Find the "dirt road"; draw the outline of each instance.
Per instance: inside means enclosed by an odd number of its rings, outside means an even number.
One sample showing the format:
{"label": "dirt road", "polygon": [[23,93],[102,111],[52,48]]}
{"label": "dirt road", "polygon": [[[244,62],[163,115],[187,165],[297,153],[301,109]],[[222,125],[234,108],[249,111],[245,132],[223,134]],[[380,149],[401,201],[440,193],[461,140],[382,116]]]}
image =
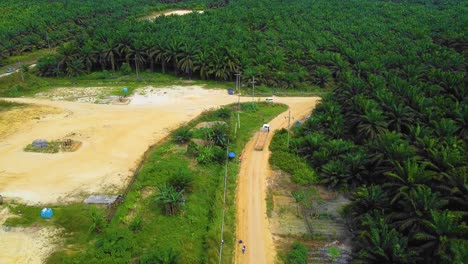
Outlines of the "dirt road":
{"label": "dirt road", "polygon": [[[236,236],[238,240],[243,240],[246,250],[244,255],[241,251],[242,245],[237,244],[236,253],[236,263],[241,264],[271,264],[275,262],[276,253],[269,228],[266,212],[266,180],[270,174],[270,170],[268,161],[270,153],[268,149],[273,133],[270,133],[263,151],[258,151],[254,150],[255,138],[254,136],[244,149],[236,197],[237,215]],[[274,102],[280,102],[289,105],[291,113],[291,126],[297,120],[309,115],[320,98],[310,98],[277,98]],[[270,122],[272,131],[283,128],[287,128],[288,124],[288,110],[278,116]]]}

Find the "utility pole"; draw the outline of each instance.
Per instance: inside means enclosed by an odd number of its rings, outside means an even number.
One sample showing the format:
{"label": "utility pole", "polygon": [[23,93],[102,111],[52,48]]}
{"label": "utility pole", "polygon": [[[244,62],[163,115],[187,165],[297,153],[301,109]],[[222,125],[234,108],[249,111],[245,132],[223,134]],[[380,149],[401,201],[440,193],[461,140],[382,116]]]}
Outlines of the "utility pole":
{"label": "utility pole", "polygon": [[255,94],[255,86],[256,80],[255,82],[255,77],[252,77],[252,83],[251,81],[252,85],[253,92],[252,97],[252,103],[253,107],[255,106],[254,102]]}
{"label": "utility pole", "polygon": [[48,35],[48,32],[46,28],[46,38],[48,46],[49,51],[50,53],[51,46],[50,48],[50,43]]}
{"label": "utility pole", "polygon": [[24,82],[24,78],[23,71],[22,62],[18,61],[18,65],[17,68],[20,73],[21,78],[22,82]]}
{"label": "utility pole", "polygon": [[240,72],[235,74],[236,78],[236,91],[239,95],[240,92],[239,89],[240,91],[240,77],[241,73]]}
{"label": "utility pole", "polygon": [[239,115],[240,109],[240,87],[241,85],[240,80],[241,72],[235,74],[236,76],[236,88],[238,96],[238,107],[237,111],[238,125],[239,130],[240,128],[240,113]]}
{"label": "utility pole", "polygon": [[288,121],[288,128],[287,143],[287,149],[289,149],[290,133],[290,126],[291,114],[289,110]]}

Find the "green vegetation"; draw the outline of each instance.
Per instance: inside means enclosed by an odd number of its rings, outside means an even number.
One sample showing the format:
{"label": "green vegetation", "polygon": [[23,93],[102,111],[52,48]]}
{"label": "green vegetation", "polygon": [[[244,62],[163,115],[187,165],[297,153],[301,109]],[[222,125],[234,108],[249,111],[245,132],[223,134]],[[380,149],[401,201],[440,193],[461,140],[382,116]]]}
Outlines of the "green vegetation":
{"label": "green vegetation", "polygon": [[204,1],[190,0],[186,1],[154,0],[149,1],[139,0],[126,1],[122,0],[103,1],[83,0],[66,0],[50,1],[46,0],[26,1],[2,0],[0,5],[3,15],[0,19],[0,60],[26,52],[55,47],[79,36],[83,36],[90,29],[105,28],[112,24],[121,24],[127,19],[131,19],[139,16],[171,7],[176,8],[188,8],[195,7],[202,10],[206,2],[210,8],[217,1]]}
{"label": "green vegetation", "polygon": [[[274,165],[290,173],[294,181],[306,187],[319,181],[328,186],[352,194],[353,202],[347,210],[350,226],[355,236],[355,261],[365,263],[466,263],[468,207],[467,119],[468,103],[466,74],[468,7],[464,0],[348,0],[297,0],[183,1],[182,5],[198,4],[207,7],[224,7],[182,16],[164,16],[151,21],[137,19],[149,13],[178,6],[156,4],[173,1],[60,1],[37,1],[33,4],[7,0],[0,3],[6,15],[0,19],[0,53],[3,58],[51,45],[57,47],[57,53],[45,56],[38,61],[36,76],[34,72],[16,73],[1,79],[0,96],[14,96],[30,94],[59,85],[114,86],[134,88],[147,83],[158,83],[158,78],[188,78],[232,81],[236,72],[242,71],[243,92],[247,92],[252,76],[257,82],[259,92],[281,94],[286,91],[332,91],[314,111],[311,119],[294,129],[289,148],[285,148],[285,131],[276,136],[277,144],[271,160]],[[112,262],[113,258],[140,260],[181,255],[180,262],[211,260],[215,254],[219,204],[212,205],[198,195],[201,188],[215,197],[216,186],[221,185],[219,156],[226,144],[225,132],[221,128],[192,135],[182,133],[180,143],[192,136],[207,135],[206,139],[217,140],[216,147],[198,147],[189,144],[189,155],[173,141],[160,147],[146,166],[126,202],[117,213],[118,217],[89,248],[83,259],[101,256],[100,262]],[[180,213],[166,217],[152,196],[142,199],[143,207],[136,202],[148,187],[153,190],[174,176],[158,166],[168,165],[177,168],[183,167],[195,175],[191,193],[185,193],[187,199]],[[260,120],[268,121],[269,116],[248,104],[243,106],[241,128],[257,128]],[[234,139],[232,119],[228,124],[231,147],[238,151],[252,134],[239,131]],[[171,236],[176,226],[191,237]],[[162,234],[153,239],[138,237],[138,233]],[[118,240],[119,252],[108,248],[112,240]],[[213,112],[200,120],[215,120]],[[157,256],[148,248],[153,248],[163,255]],[[172,77],[160,73],[172,72]],[[137,216],[128,218],[129,212]]]}
{"label": "green vegetation", "polygon": [[[345,72],[334,91],[317,106],[310,119],[300,126],[295,128],[288,152],[303,158],[314,168],[321,182],[328,186],[351,194],[352,202],[346,210],[350,229],[354,232],[355,261],[362,263],[460,263],[468,261],[460,249],[467,246],[468,197],[467,172],[468,167],[466,121],[468,99],[466,91],[466,51],[456,45],[466,45],[466,39],[448,41],[442,40],[466,33],[466,29],[454,28],[444,24],[442,16],[468,10],[454,1],[439,1],[437,5],[429,1],[403,1],[396,3],[385,1],[375,1],[359,7],[362,15],[356,16],[362,21],[375,19],[375,14],[367,13],[377,5],[386,6],[386,11],[379,18],[385,18],[387,22],[377,23],[375,27],[365,26],[344,30],[359,37],[359,41],[352,44],[358,49],[364,48],[370,56],[356,51],[347,54],[353,70]],[[369,34],[388,34],[381,30],[392,25],[397,35],[390,40],[384,36],[377,42]],[[391,22],[393,18],[405,16],[404,24]],[[430,14],[435,21],[428,24],[421,22]],[[386,54],[377,55],[380,48],[388,50]],[[397,43],[401,43],[399,48],[390,48]]]}
{"label": "green vegetation", "polygon": [[[251,103],[241,104],[240,118],[242,125],[235,138],[234,127],[237,118],[232,111],[238,104],[207,112],[171,134],[173,140],[169,140],[154,147],[148,155],[135,181],[123,202],[118,208],[112,221],[107,226],[95,211],[89,210],[87,224],[81,231],[89,235],[89,242],[68,241],[81,251],[64,249],[56,253],[49,259],[49,263],[80,263],[85,261],[92,263],[126,263],[131,260],[137,263],[146,263],[150,260],[165,259],[172,261],[163,263],[213,263],[218,261],[221,224],[222,220],[222,209],[226,208],[224,235],[223,263],[232,263],[235,243],[235,208],[234,203],[238,165],[237,160],[230,161],[227,166],[228,174],[226,205],[222,205],[226,154],[226,148],[239,154],[244,145],[266,120],[270,120],[286,109],[286,105],[261,103],[257,104],[256,110],[251,110]],[[181,132],[189,130],[201,122],[222,121],[226,122],[227,130],[222,134],[229,138],[229,143],[222,147],[214,145],[220,138],[224,138],[219,131],[218,136],[209,138],[214,144],[206,147],[211,151],[216,148],[221,149],[221,160],[215,159],[208,162],[202,162],[197,158],[203,153],[190,151],[190,144],[178,140]]]}
{"label": "green vegetation", "polygon": [[60,141],[49,141],[47,144],[47,146],[43,148],[38,148],[34,146],[32,145],[34,144],[28,144],[24,149],[24,151],[29,152],[49,153],[57,153],[61,150],[62,146],[62,142]]}
{"label": "green vegetation", "polygon": [[291,178],[294,183],[307,186],[314,183],[318,183],[319,181],[318,177],[315,171],[308,165],[307,160],[298,156],[293,153],[289,152],[287,145],[287,136],[288,132],[285,128],[275,133],[270,148],[272,152],[270,158],[270,162],[274,168],[276,168],[288,173],[291,174]]}
{"label": "green vegetation", "polygon": [[290,252],[288,252],[284,261],[285,264],[306,264],[307,262],[307,256],[308,250],[306,246],[298,242],[295,242]]}
{"label": "green vegetation", "polygon": [[[385,68],[393,69],[405,65],[405,60],[412,61],[420,56],[425,57],[439,54],[449,58],[450,64],[444,65],[448,69],[460,69],[464,63],[451,54],[450,49],[462,53],[465,40],[462,33],[466,21],[464,1],[451,0],[439,1],[439,6],[426,1],[405,1],[399,2],[358,0],[346,1],[314,1],[304,0],[291,3],[282,1],[254,1],[240,0],[223,8],[208,10],[202,14],[194,13],[183,16],[163,16],[152,21],[142,20],[130,20],[120,23],[103,24],[98,29],[91,27],[84,29],[86,33],[61,45],[57,54],[43,59],[38,66],[41,74],[45,76],[67,75],[74,76],[82,72],[100,69],[115,71],[124,64],[129,65],[138,73],[144,70],[173,73],[181,76],[220,80],[233,80],[234,73],[242,71],[244,85],[255,75],[258,84],[287,89],[311,89],[334,87],[345,80],[348,72],[359,72],[364,75],[381,73]],[[401,47],[414,49],[423,48],[419,51],[411,53],[399,52]]]}
{"label": "green vegetation", "polygon": [[10,109],[14,108],[21,107],[25,106],[25,104],[14,102],[7,101],[3,100],[0,100],[0,112],[9,110]]}

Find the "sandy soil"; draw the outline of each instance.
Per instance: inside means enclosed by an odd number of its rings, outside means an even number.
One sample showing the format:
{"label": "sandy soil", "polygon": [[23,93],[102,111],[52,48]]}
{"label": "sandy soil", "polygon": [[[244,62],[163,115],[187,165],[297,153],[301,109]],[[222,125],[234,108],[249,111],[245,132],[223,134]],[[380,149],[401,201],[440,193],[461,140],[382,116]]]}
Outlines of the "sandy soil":
{"label": "sandy soil", "polygon": [[[270,153],[268,149],[273,133],[270,133],[263,151],[254,151],[255,137],[247,144],[242,155],[242,161],[238,183],[238,187],[236,196],[237,222],[236,233],[237,240],[243,240],[246,247],[245,255],[241,253],[241,244],[236,249],[236,257],[235,263],[250,263],[261,264],[266,263],[270,264],[275,262],[276,254],[275,247],[273,243],[266,212],[266,183],[267,179],[271,174],[268,161]],[[275,98],[275,102],[280,102],[289,105],[292,117],[296,120],[309,115],[320,98]],[[287,127],[288,121],[287,117],[288,113],[287,111],[278,116],[270,122],[272,131]]]}
{"label": "sandy soil", "polygon": [[[29,204],[44,203],[63,203],[83,200],[84,194],[114,192],[123,186],[138,163],[141,156],[149,147],[167,136],[171,130],[192,119],[205,110],[238,101],[237,97],[231,96],[224,90],[207,90],[196,86],[158,89],[156,95],[136,96],[129,105],[100,105],[83,103],[20,98],[13,101],[39,104],[60,109],[65,113],[30,121],[11,135],[0,139],[0,194],[8,198],[19,198],[19,200]],[[83,142],[81,148],[77,152],[50,154],[24,152],[23,148],[37,138],[44,138],[49,140],[60,139],[65,137]]]}
{"label": "sandy soil", "polygon": [[43,263],[47,257],[54,249],[56,244],[54,242],[55,238],[59,232],[57,229],[49,228],[12,228],[8,231],[1,225],[9,216],[8,208],[4,208],[0,207],[0,233],[0,263],[30,264]]}
{"label": "sandy soil", "polygon": [[9,135],[13,133],[17,130],[21,128],[25,129],[26,127],[30,127],[31,123],[35,122],[28,123],[31,119],[36,120],[43,120],[47,118],[53,114],[60,114],[67,115],[60,109],[56,108],[47,106],[36,105],[32,105],[22,106],[13,108],[7,111],[0,112],[0,138],[4,138]]}
{"label": "sandy soil", "polygon": [[185,15],[193,12],[202,13],[205,11],[202,11],[184,10],[175,10],[166,12],[162,13],[159,13],[159,12],[155,14],[147,16],[142,19],[145,19],[151,21],[160,16],[165,15],[167,16],[172,15]]}

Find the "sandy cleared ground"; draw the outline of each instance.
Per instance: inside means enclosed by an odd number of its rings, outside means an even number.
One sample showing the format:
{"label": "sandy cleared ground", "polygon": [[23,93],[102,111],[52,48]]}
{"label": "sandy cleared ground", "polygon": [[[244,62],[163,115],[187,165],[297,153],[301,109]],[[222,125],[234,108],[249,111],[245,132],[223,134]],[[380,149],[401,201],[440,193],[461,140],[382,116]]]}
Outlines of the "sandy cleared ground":
{"label": "sandy cleared ground", "polygon": [[[276,252],[272,237],[266,212],[266,185],[267,179],[271,176],[271,172],[268,161],[270,153],[267,149],[274,133],[270,133],[263,151],[254,151],[255,137],[253,137],[246,146],[242,155],[242,162],[240,172],[238,179],[238,187],[236,196],[237,216],[236,234],[237,240],[243,240],[246,247],[245,255],[241,253],[241,245],[237,244],[235,263],[244,264],[248,263],[255,264],[270,264],[275,262]],[[281,102],[289,105],[292,117],[296,120],[303,118],[311,113],[311,112],[320,98],[275,98],[275,102]],[[275,130],[283,128],[287,128],[288,124],[288,110],[286,112],[278,116],[270,122],[271,129]],[[295,122],[291,119],[291,125]]]}
{"label": "sandy cleared ground", "polygon": [[147,16],[142,19],[145,19],[151,21],[155,19],[160,16],[165,15],[167,16],[172,15],[185,15],[193,12],[202,13],[205,11],[202,11],[184,10],[172,10],[174,11],[170,11],[162,13],[155,13],[157,14]]}
{"label": "sandy cleared ground", "polygon": [[[166,137],[171,130],[199,115],[204,110],[235,102],[237,97],[228,95],[225,90],[208,90],[193,86],[158,89],[156,94],[136,96],[130,105],[102,105],[82,103],[21,98],[14,101],[38,104],[61,109],[64,114],[50,115],[40,119],[34,119],[16,130],[14,134],[0,139],[0,194],[10,199],[15,198],[29,204],[43,204],[81,201],[87,193],[113,192],[122,187],[131,174],[141,157],[148,147]],[[83,142],[81,148],[75,152],[51,154],[24,152],[23,148],[37,138],[43,138],[49,140],[69,138]]]}
{"label": "sandy cleared ground", "polygon": [[9,216],[8,208],[4,208],[0,207],[0,233],[0,263],[31,264],[38,264],[43,263],[49,254],[54,250],[55,246],[53,242],[57,238],[53,238],[60,232],[58,230],[50,228],[12,228],[7,231],[5,227],[1,226]]}
{"label": "sandy cleared ground", "polygon": [[35,122],[29,122],[31,119],[36,120],[46,119],[49,116],[53,114],[62,114],[67,115],[60,109],[48,106],[34,105],[35,104],[26,106],[16,107],[8,111],[4,111],[0,112],[0,138],[3,138],[13,133],[20,128],[25,129]]}

